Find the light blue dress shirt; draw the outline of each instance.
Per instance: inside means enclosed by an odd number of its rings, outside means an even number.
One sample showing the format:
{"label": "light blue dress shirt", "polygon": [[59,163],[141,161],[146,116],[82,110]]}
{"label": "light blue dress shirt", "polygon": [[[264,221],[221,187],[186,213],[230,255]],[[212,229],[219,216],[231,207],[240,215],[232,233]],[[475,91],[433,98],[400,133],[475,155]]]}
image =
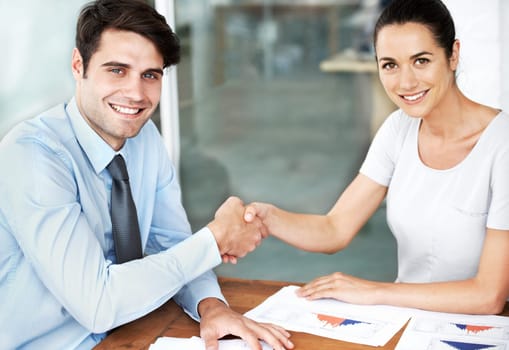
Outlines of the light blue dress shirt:
{"label": "light blue dress shirt", "polygon": [[105,167],[116,153],[88,125],[80,114],[74,99],[69,104],[57,106],[33,119],[23,122],[14,128],[0,143],[0,161],[2,172],[0,179],[0,349],[90,349],[103,338],[106,331],[138,318],[157,308],[172,297],[189,314],[197,320],[197,303],[205,297],[224,299],[211,269],[222,262],[213,234],[205,227],[193,235],[181,202],[181,194],[174,167],[169,159],[159,133],[153,122],[149,121],[135,138],[128,139],[120,152],[126,160],[133,196],[138,212],[144,258],[116,266],[109,213],[111,178]]}

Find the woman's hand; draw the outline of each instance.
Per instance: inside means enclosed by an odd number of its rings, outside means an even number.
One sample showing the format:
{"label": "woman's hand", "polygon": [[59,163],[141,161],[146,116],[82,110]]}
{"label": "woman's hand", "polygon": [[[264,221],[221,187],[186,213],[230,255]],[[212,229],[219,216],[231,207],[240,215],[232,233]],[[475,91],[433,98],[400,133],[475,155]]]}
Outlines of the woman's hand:
{"label": "woman's hand", "polygon": [[381,282],[375,282],[362,279],[338,272],[315,279],[297,290],[297,295],[312,300],[326,298],[331,298],[350,303],[359,304],[376,304],[376,299],[377,291],[382,284]]}

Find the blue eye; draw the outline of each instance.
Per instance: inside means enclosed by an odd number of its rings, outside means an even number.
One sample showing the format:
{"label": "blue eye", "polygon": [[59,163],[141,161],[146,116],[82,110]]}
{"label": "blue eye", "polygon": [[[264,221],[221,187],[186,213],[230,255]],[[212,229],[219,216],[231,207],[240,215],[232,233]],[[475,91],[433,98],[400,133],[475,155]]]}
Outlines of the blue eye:
{"label": "blue eye", "polygon": [[151,79],[157,79],[157,76],[155,74],[151,73],[144,73],[143,76],[144,78]]}

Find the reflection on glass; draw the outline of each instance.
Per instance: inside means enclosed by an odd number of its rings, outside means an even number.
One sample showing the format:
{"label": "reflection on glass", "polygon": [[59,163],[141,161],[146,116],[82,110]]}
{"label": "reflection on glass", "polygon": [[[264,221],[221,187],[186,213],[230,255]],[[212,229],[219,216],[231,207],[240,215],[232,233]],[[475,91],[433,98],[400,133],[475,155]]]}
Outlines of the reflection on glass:
{"label": "reflection on glass", "polygon": [[75,23],[80,8],[87,1],[81,0],[53,1],[49,2],[32,0],[19,1],[4,1],[0,6],[0,21],[4,28],[10,28],[0,32],[2,47],[2,55],[0,55],[0,75],[2,79],[0,86],[0,138],[18,121],[34,116],[55,104],[66,101],[73,95],[74,85],[70,67],[71,54],[74,43]]}
{"label": "reflection on glass", "polygon": [[[181,178],[184,204],[193,228],[197,229],[209,222],[218,206],[230,195],[240,196],[244,201],[268,201],[290,210],[312,213],[328,211],[344,188],[357,172],[371,137],[372,73],[326,73],[319,67],[323,61],[346,50],[359,50],[360,27],[353,25],[352,16],[362,14],[369,2],[355,0],[276,1],[251,0],[239,1],[177,1],[177,32],[182,40],[184,54],[178,68],[181,136]],[[270,238],[255,252],[235,266],[221,266],[217,273],[247,277],[292,280],[304,280],[336,270],[346,261],[354,268],[360,257],[352,257],[376,245],[384,257],[361,271],[358,275],[391,280],[395,274],[395,247],[385,225],[383,207],[360,236],[366,236],[340,256],[326,257],[296,251]],[[306,266],[295,268],[294,261],[299,261]],[[267,267],[275,264],[282,270]]]}

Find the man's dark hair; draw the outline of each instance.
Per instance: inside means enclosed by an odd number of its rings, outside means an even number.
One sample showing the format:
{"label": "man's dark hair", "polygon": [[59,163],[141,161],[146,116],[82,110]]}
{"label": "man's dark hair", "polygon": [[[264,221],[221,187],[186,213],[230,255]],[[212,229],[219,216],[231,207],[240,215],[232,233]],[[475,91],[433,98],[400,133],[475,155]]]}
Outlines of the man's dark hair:
{"label": "man's dark hair", "polygon": [[142,35],[153,43],[163,57],[163,63],[164,67],[170,66],[178,63],[180,59],[180,46],[179,39],[167,23],[164,17],[148,4],[140,0],[96,0],[85,5],[82,9],[78,19],[76,33],[76,46],[82,56],[84,73],[85,77],[89,61],[98,48],[101,35],[106,29],[112,29],[130,31]]}

